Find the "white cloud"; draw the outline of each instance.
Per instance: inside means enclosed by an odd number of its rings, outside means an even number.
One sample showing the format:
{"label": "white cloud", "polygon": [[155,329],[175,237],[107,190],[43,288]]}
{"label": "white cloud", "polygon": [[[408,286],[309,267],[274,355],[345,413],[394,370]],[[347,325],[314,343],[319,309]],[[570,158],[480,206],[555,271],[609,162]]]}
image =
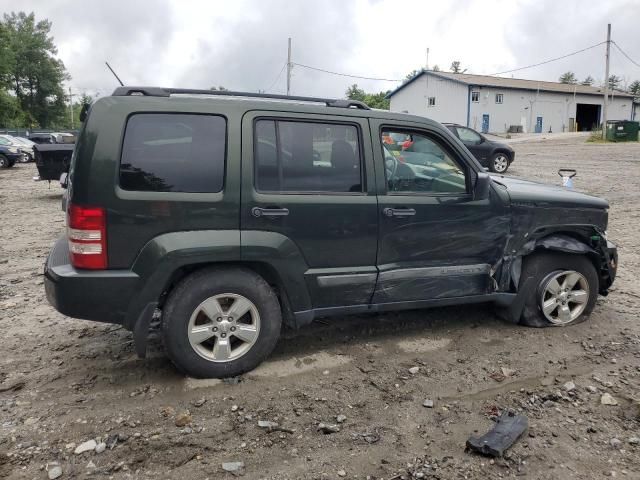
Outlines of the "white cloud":
{"label": "white cloud", "polygon": [[[575,0],[560,2],[553,0],[462,0],[454,1],[386,0],[227,0],[85,1],[59,0],[14,2],[10,0],[0,0],[0,9],[6,12],[19,8],[51,20],[60,55],[72,76],[71,85],[76,89],[109,93],[117,84],[103,63],[107,59],[126,83],[202,88],[221,85],[231,89],[254,91],[269,88],[286,60],[286,37],[293,37],[293,61],[334,71],[386,78],[402,78],[411,70],[423,67],[426,61],[426,47],[430,48],[429,64],[447,70],[453,60],[459,60],[470,73],[491,73],[534,63],[582,48],[604,40],[607,20],[613,24],[613,36],[632,58],[640,62],[640,44],[637,39],[640,4],[637,0],[614,0],[589,4]],[[370,92],[395,88],[396,83],[350,79],[294,67],[291,93],[302,95],[342,96],[348,85],[356,82]],[[565,71],[572,70],[581,78],[591,75],[597,79],[604,78],[603,47],[555,63],[515,73],[516,77],[555,80]],[[614,50],[612,57],[612,72],[631,80],[640,78],[640,70]],[[283,93],[286,79],[283,73],[272,88]]]}

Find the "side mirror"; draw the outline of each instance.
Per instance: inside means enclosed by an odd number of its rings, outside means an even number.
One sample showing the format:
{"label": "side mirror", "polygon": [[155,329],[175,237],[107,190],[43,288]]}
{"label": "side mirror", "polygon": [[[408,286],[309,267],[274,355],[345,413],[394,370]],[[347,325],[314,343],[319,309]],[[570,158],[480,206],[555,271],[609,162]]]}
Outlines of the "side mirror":
{"label": "side mirror", "polygon": [[478,171],[474,188],[474,200],[485,200],[489,198],[490,188],[491,182],[491,178],[489,174],[484,172],[479,172]]}

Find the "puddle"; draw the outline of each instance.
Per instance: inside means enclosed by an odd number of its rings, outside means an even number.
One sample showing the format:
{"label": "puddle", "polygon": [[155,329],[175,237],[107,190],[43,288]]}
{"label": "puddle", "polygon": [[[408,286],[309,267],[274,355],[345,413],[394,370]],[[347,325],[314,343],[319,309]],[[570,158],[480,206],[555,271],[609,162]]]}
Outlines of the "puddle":
{"label": "puddle", "polygon": [[446,338],[442,339],[437,339],[426,338],[422,339],[415,339],[397,342],[397,346],[402,350],[409,353],[425,353],[441,349],[447,347],[451,343],[451,339]]}
{"label": "puddle", "polygon": [[254,370],[248,373],[247,376],[268,377],[285,377],[315,370],[324,370],[340,366],[348,363],[352,361],[351,357],[343,355],[335,355],[324,352],[314,354],[303,357],[296,357],[280,360],[268,361],[262,364]]}

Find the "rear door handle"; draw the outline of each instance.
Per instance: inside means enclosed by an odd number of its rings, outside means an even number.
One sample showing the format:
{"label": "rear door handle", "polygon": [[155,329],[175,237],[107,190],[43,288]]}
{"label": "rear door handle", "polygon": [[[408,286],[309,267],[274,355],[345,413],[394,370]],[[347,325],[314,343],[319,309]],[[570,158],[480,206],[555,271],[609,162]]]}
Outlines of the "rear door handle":
{"label": "rear door handle", "polygon": [[412,208],[388,208],[383,208],[383,214],[388,217],[404,217],[413,216],[416,214],[416,210]]}
{"label": "rear door handle", "polygon": [[251,214],[257,218],[265,216],[286,216],[289,214],[289,210],[286,208],[270,207],[266,208],[256,207],[251,208]]}

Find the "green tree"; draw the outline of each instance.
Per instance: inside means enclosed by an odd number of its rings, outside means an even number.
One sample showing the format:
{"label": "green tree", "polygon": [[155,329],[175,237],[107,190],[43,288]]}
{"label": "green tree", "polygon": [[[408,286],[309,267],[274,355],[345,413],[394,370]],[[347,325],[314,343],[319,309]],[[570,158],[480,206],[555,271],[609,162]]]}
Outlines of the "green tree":
{"label": "green tree", "polygon": [[388,110],[390,107],[390,100],[385,98],[389,91],[388,91],[371,94],[366,93],[363,89],[359,88],[357,84],[353,84],[345,91],[346,98],[353,100],[362,101],[372,108],[383,109]]}
{"label": "green tree", "polygon": [[574,85],[578,83],[578,82],[577,78],[573,72],[569,71],[568,71],[564,73],[559,77],[559,82],[565,84],[569,84]]}
{"label": "green tree", "polygon": [[454,73],[462,73],[466,72],[466,69],[462,70],[461,63],[460,61],[456,60],[451,63],[450,70]]}
{"label": "green tree", "polygon": [[3,37],[2,60],[3,65],[0,70],[5,88],[10,89],[22,111],[22,116],[26,126],[50,127],[62,125],[65,121],[66,104],[63,83],[69,77],[61,60],[56,58],[57,49],[50,34],[51,24],[48,20],[36,21],[35,14],[20,13],[5,14],[0,23]]}
{"label": "green tree", "polygon": [[610,89],[618,89],[619,86],[622,81],[622,79],[618,76],[613,74],[609,76],[608,84]]}
{"label": "green tree", "polygon": [[594,81],[593,77],[589,75],[581,82],[581,85],[588,86],[589,86],[593,85]]}
{"label": "green tree", "polygon": [[629,92],[635,96],[640,98],[640,80],[634,80],[629,86]]}
{"label": "green tree", "polygon": [[345,94],[348,99],[360,101],[365,101],[366,94],[364,90],[360,88],[359,88],[357,84],[353,84],[347,89]]}
{"label": "green tree", "polygon": [[421,70],[414,69],[414,70],[407,74],[405,78],[405,82],[412,80],[415,77],[421,74],[423,72],[422,68]]}

